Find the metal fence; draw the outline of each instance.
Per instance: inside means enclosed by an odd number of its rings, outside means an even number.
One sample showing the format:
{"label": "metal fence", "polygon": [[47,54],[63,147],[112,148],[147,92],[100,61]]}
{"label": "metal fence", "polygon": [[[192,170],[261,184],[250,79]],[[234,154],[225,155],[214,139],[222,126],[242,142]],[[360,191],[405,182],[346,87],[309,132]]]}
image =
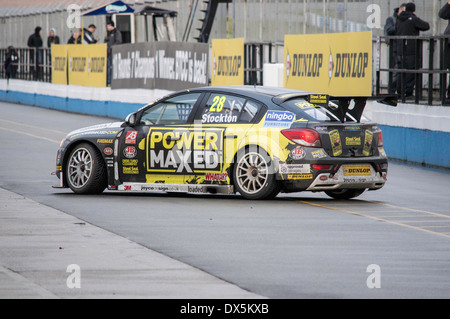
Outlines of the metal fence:
{"label": "metal fence", "polygon": [[[388,37],[377,37],[376,63],[375,93],[379,95],[383,91],[390,93],[397,93],[400,99],[404,104],[406,101],[418,104],[426,104],[431,105],[435,104],[450,105],[450,101],[447,99],[448,85],[448,76],[450,72],[445,62],[446,54],[450,54],[447,47],[449,39],[448,36],[394,36]],[[408,79],[410,79],[414,88],[412,96],[407,96]],[[388,43],[388,50],[381,50],[381,43]],[[383,74],[388,77],[387,85],[383,85],[382,80]],[[386,66],[382,66],[384,60]],[[413,48],[412,51],[407,48]]]}
{"label": "metal fence", "polygon": [[[12,64],[11,78],[45,82],[51,82],[51,51],[47,48],[14,48],[18,58],[18,61]],[[0,78],[6,78],[5,62],[8,54],[8,49],[0,49],[0,60],[2,64],[0,71]]]}

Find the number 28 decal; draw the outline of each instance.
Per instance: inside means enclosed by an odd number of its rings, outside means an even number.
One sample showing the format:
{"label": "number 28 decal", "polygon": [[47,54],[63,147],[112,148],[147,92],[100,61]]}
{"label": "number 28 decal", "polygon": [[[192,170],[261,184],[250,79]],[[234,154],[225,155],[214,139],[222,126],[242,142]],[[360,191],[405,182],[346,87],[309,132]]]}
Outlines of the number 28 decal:
{"label": "number 28 decal", "polygon": [[221,112],[223,109],[224,103],[226,99],[226,97],[225,96],[219,97],[221,96],[215,96],[213,99],[213,103],[211,106],[209,111],[212,112]]}

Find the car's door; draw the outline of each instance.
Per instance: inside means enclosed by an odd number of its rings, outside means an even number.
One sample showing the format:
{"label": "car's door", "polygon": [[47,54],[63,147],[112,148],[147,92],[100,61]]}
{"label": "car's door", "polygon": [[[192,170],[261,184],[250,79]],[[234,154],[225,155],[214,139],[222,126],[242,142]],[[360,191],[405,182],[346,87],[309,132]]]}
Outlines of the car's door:
{"label": "car's door", "polygon": [[185,92],[162,100],[137,113],[135,126],[126,127],[119,140],[118,157],[118,172],[121,182],[183,184],[185,179],[183,175],[186,156],[183,152],[183,137],[190,129],[192,123],[193,111],[203,95],[201,92]]}
{"label": "car's door", "polygon": [[245,142],[245,137],[247,132],[253,124],[255,118],[261,107],[260,103],[250,100],[245,97],[228,93],[217,92],[213,92],[204,97],[197,111],[194,121],[197,133],[201,135],[193,139],[192,147],[194,154],[192,171],[187,173],[187,182],[190,184],[231,184],[231,178],[230,166],[237,151]]}

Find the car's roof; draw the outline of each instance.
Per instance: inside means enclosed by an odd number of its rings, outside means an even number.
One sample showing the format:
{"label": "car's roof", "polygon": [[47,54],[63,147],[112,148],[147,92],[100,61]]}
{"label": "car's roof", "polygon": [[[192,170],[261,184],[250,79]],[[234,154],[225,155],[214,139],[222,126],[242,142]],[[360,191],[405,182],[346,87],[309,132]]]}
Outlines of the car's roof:
{"label": "car's roof", "polygon": [[296,96],[303,96],[313,93],[311,92],[303,91],[292,89],[285,88],[264,86],[246,85],[225,85],[223,86],[210,86],[191,89],[189,90],[193,92],[198,91],[212,91],[226,93],[231,93],[243,95],[264,102],[272,102],[279,105],[286,100]]}
{"label": "car's roof", "polygon": [[204,91],[218,91],[226,93],[231,93],[240,94],[258,99],[264,98],[267,99],[267,98],[271,99],[278,96],[303,96],[313,93],[294,89],[283,88],[277,87],[255,86],[247,85],[231,85],[229,86],[215,86],[203,87],[190,90],[193,91],[199,90]]}

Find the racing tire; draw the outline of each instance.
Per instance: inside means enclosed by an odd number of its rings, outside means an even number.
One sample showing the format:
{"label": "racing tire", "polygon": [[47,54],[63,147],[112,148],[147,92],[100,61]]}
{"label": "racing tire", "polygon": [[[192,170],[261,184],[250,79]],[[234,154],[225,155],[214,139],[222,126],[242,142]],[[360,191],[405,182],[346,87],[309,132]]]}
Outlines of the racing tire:
{"label": "racing tire", "polygon": [[235,164],[233,170],[233,180],[235,188],[244,198],[257,200],[260,199],[271,199],[277,196],[280,190],[279,182],[277,181],[272,168],[272,162],[268,154],[264,150],[258,149],[257,150],[245,149],[238,152]]}
{"label": "racing tire", "polygon": [[107,178],[105,162],[97,149],[93,146],[86,143],[77,145],[71,152],[66,163],[66,180],[68,185],[72,191],[78,194],[99,194],[103,192],[107,185]]}
{"label": "racing tire", "polygon": [[362,194],[365,190],[366,189],[340,189],[338,190],[333,190],[325,191],[326,194],[331,197],[335,199],[349,199],[354,198]]}

